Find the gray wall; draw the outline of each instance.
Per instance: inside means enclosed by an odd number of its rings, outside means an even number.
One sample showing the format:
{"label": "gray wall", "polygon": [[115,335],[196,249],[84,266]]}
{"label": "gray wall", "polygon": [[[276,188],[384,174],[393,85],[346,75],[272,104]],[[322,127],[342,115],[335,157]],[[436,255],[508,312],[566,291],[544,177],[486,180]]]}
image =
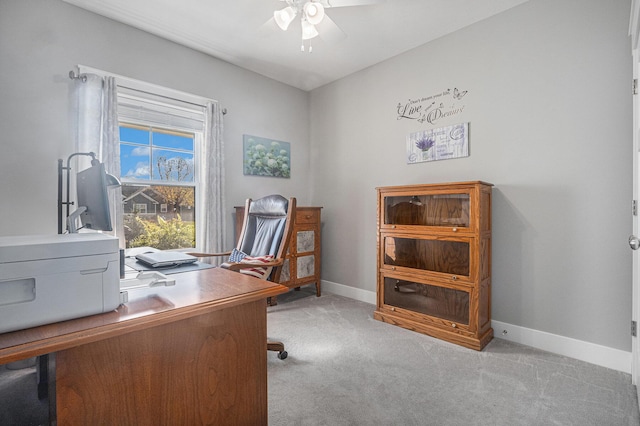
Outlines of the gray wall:
{"label": "gray wall", "polygon": [[[71,153],[68,71],[77,63],[219,100],[230,112],[225,119],[227,207],[270,191],[297,196],[301,205],[323,205],[323,280],[375,292],[375,186],[482,179],[494,183],[493,318],[500,321],[630,351],[629,324],[631,317],[631,255],[625,241],[631,231],[631,54],[627,33],[630,2],[601,0],[534,0],[308,94],[56,0],[0,0],[0,171],[0,236],[56,232],[56,160]],[[408,133],[460,122],[470,122],[470,158],[406,165],[405,138]],[[292,142],[292,179],[271,179],[242,176],[242,133]],[[458,104],[464,110],[433,125],[397,117],[396,104],[455,88],[469,91]]]}
{"label": "gray wall", "polygon": [[[245,198],[276,192],[288,196],[297,196],[301,204],[308,203],[309,170],[308,123],[308,93],[282,84],[189,49],[56,0],[0,0],[0,135],[2,183],[0,187],[0,235],[57,233],[56,159],[66,157],[75,150],[70,136],[69,93],[71,82],[67,75],[76,63],[218,100],[230,113],[225,117],[226,189],[229,214],[228,241],[233,241],[232,206],[243,204]],[[262,136],[291,142],[292,179],[284,179],[243,176],[242,159],[242,134]]]}
{"label": "gray wall", "polygon": [[[323,279],[375,292],[376,274],[376,186],[475,180],[493,182],[493,319],[627,351],[631,349],[629,330],[631,315],[631,254],[626,241],[631,231],[632,164],[631,51],[628,30],[630,2],[601,0],[534,0],[319,89],[311,93],[312,203],[323,206]],[[470,157],[460,159],[407,165],[405,139],[408,133],[462,122],[470,122]],[[446,108],[465,106],[461,113],[438,121],[435,125],[397,118],[396,105],[455,88],[469,91],[461,101],[442,96]]]}

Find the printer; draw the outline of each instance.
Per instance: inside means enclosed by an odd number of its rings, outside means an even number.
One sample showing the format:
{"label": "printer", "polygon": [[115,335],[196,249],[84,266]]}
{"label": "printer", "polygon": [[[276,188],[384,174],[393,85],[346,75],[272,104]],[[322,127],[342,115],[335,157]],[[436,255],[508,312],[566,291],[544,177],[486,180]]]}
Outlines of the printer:
{"label": "printer", "polygon": [[118,238],[100,233],[74,233],[68,234],[17,236],[0,237],[0,333],[7,332],[114,310],[120,305],[120,259]]}

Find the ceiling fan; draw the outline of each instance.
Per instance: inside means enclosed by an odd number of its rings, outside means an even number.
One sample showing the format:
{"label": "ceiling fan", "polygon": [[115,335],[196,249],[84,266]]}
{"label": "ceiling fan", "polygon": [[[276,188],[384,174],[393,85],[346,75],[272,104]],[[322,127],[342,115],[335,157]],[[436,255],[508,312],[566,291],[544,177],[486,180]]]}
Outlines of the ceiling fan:
{"label": "ceiling fan", "polygon": [[308,41],[320,35],[322,39],[332,43],[346,38],[346,35],[332,19],[325,13],[325,9],[338,7],[359,6],[381,3],[386,0],[279,0],[287,4],[283,9],[274,11],[274,15],[268,23],[272,21],[283,31],[287,31],[291,23],[299,16],[301,25],[302,35],[302,40],[301,51],[305,52],[305,42],[308,42],[308,52],[312,53],[312,47]]}

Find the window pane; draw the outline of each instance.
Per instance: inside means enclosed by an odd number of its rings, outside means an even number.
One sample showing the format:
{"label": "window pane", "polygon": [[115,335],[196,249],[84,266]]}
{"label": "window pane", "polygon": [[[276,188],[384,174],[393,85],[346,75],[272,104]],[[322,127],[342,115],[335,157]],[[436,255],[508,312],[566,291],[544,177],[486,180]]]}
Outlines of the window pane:
{"label": "window pane", "polygon": [[[124,183],[123,187],[125,238],[127,247],[141,247],[148,246],[163,250],[196,247],[195,237],[195,135],[172,129],[164,129],[120,123],[120,145],[121,177]],[[144,181],[143,184],[156,183],[160,185],[140,186],[131,180]],[[188,187],[174,185],[183,181]],[[166,182],[173,185],[162,185]]]}
{"label": "window pane", "polygon": [[122,189],[124,204],[124,223],[126,244],[127,248],[148,246],[163,250],[195,247],[195,187],[153,185],[155,186],[140,186],[123,184]]}
{"label": "window pane", "polygon": [[121,143],[120,148],[120,155],[121,167],[120,176],[132,179],[150,180],[150,166],[149,162],[150,154],[150,147],[145,147]]}
{"label": "window pane", "polygon": [[173,148],[182,150],[193,151],[194,147],[194,140],[192,135],[181,135],[168,133],[158,132],[153,132],[153,145],[155,146],[167,148]]}
{"label": "window pane", "polygon": [[190,153],[166,150],[156,149],[153,152],[153,174],[152,178],[155,180],[179,182],[194,182],[194,154]]}
{"label": "window pane", "polygon": [[120,126],[120,142],[127,142],[139,144],[149,145],[150,141],[150,134],[149,130],[144,130],[135,128]]}

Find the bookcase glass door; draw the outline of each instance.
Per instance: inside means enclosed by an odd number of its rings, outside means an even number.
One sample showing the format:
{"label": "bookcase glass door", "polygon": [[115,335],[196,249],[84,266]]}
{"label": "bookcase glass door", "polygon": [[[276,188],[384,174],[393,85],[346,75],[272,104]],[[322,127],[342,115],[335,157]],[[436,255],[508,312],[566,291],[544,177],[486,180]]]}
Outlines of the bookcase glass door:
{"label": "bookcase glass door", "polygon": [[451,321],[463,325],[469,325],[469,308],[470,294],[465,291],[439,286],[420,283],[388,277],[384,277],[384,305],[392,306]]}
{"label": "bookcase glass door", "polygon": [[384,236],[384,265],[411,268],[420,270],[469,277],[470,271],[470,249],[468,241],[454,241],[439,239],[410,238],[390,236]]}
{"label": "bookcase glass door", "polygon": [[468,193],[450,193],[446,194],[428,194],[404,196],[388,196],[384,198],[385,205],[384,209],[385,215],[383,224],[392,225],[439,226],[470,227],[470,197]]}

